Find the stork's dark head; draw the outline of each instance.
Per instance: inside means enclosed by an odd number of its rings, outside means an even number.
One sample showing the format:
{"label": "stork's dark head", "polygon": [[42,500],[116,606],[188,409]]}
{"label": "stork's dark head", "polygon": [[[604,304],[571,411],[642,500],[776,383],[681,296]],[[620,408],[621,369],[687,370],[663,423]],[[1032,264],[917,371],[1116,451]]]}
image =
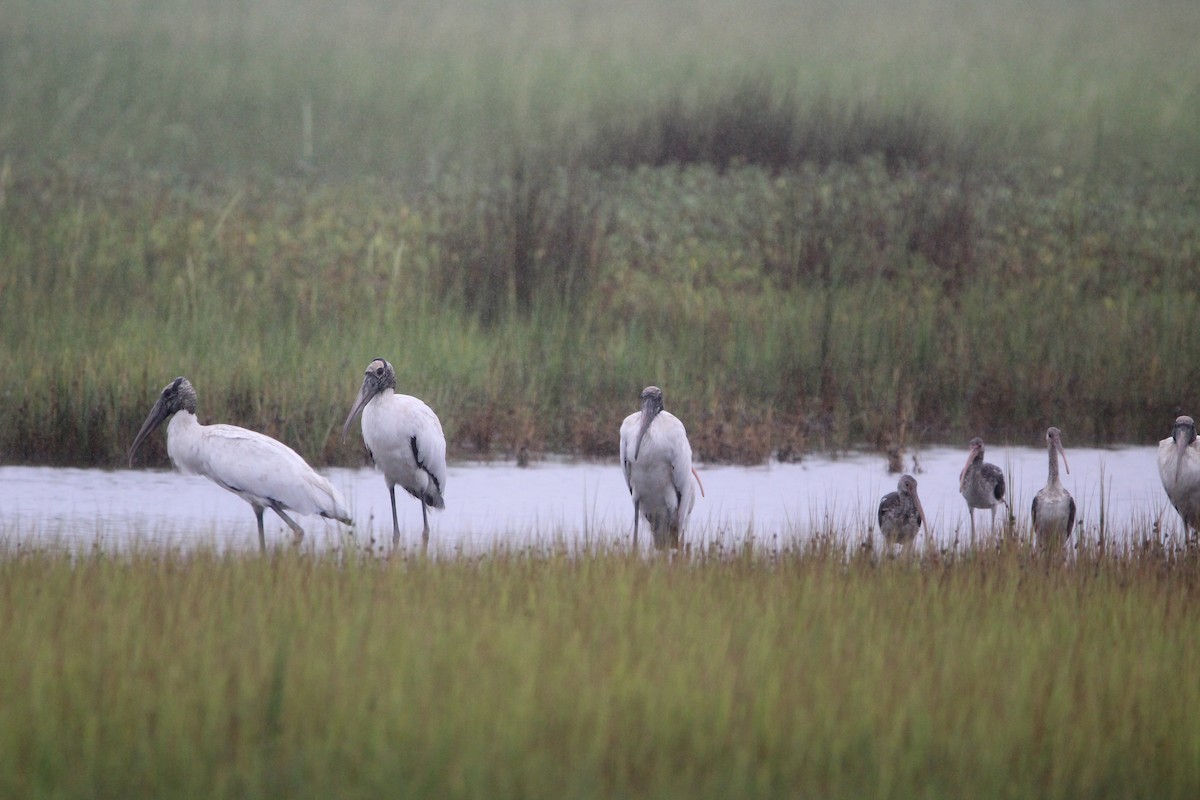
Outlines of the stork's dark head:
{"label": "stork's dark head", "polygon": [[364,378],[357,397],[343,427],[343,440],[354,420],[374,397],[387,390],[394,390],[396,386],[396,375],[393,367],[385,358],[377,358],[371,361],[364,372]]}
{"label": "stork's dark head", "polygon": [[1171,436],[1175,443],[1177,463],[1176,468],[1176,481],[1178,481],[1186,451],[1197,438],[1195,423],[1191,416],[1181,415],[1175,420]]}
{"label": "stork's dark head", "polygon": [[[926,521],[926,516],[924,510],[917,492],[917,480],[911,475],[905,474],[899,479],[897,489],[899,494],[911,497],[918,514],[918,522],[922,523]],[[928,523],[926,527],[928,531]]]}
{"label": "stork's dark head", "polygon": [[980,460],[984,457],[985,447],[984,440],[980,437],[974,437],[968,442],[969,453],[971,460]]}
{"label": "stork's dark head", "polygon": [[984,455],[984,442],[982,438],[978,437],[973,437],[968,444],[969,451],[967,460],[963,468],[960,473],[960,488],[968,470],[972,464],[983,459]]}
{"label": "stork's dark head", "polygon": [[128,455],[130,467],[132,464],[134,455],[145,439],[161,424],[177,412],[184,411],[195,414],[196,408],[196,396],[194,388],[185,377],[180,376],[163,389],[135,438]]}
{"label": "stork's dark head", "polygon": [[645,436],[656,416],[664,410],[663,395],[662,390],[656,386],[646,386],[640,395],[641,407],[641,420],[634,455],[635,461],[640,453],[640,447]]}
{"label": "stork's dark head", "polygon": [[643,411],[650,409],[655,414],[663,410],[664,407],[662,390],[656,386],[648,386],[641,391],[640,400],[642,405]]}
{"label": "stork's dark head", "polygon": [[1051,453],[1055,453],[1062,458],[1065,470],[1069,474],[1069,467],[1062,442],[1062,432],[1056,427],[1049,427],[1046,433],[1046,440]]}
{"label": "stork's dark head", "polygon": [[1184,415],[1176,418],[1172,431],[1172,437],[1178,446],[1182,440],[1184,447],[1188,446],[1197,439],[1195,423],[1192,417]]}

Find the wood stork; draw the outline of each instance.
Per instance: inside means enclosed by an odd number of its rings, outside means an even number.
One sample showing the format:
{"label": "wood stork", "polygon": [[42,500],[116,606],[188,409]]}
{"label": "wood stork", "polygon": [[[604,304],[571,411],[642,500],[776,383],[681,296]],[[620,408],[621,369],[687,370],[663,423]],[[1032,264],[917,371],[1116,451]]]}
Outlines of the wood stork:
{"label": "wood stork", "polygon": [[1170,501],[1185,523],[1185,537],[1189,529],[1200,532],[1200,443],[1197,439],[1195,422],[1191,416],[1179,416],[1175,421],[1170,437],[1160,441],[1158,448],[1158,467],[1163,486]]}
{"label": "wood stork", "polygon": [[700,483],[692,465],[692,453],[683,422],[664,409],[662,390],[650,385],[640,394],[641,410],[625,418],[620,428],[620,459],[625,480],[632,497],[634,508],[633,541],[635,548],[638,540],[639,514],[644,515],[651,527],[655,547],[660,550],[678,547],[695,501],[695,493],[691,481],[693,477]]}
{"label": "wood stork", "polygon": [[974,509],[990,509],[993,529],[996,505],[1001,503],[1007,507],[1005,481],[1002,471],[993,464],[984,462],[984,441],[979,436],[970,440],[968,459],[960,475],[960,492],[966,501],[970,513],[972,540],[975,536]]}
{"label": "wood stork", "polygon": [[1050,427],[1046,433],[1049,459],[1048,483],[1037,493],[1032,502],[1031,515],[1038,546],[1049,550],[1060,548],[1072,533],[1076,514],[1076,503],[1060,482],[1058,467],[1058,459],[1061,454],[1064,467],[1069,475],[1069,468],[1061,440],[1061,431],[1056,427]]}
{"label": "wood stork", "polygon": [[167,428],[167,451],[174,465],[183,473],[201,475],[245,500],[253,507],[256,516],[260,549],[265,550],[263,510],[270,507],[293,531],[298,544],[305,532],[285,511],[317,515],[352,525],[352,519],[339,493],[328,480],[316,472],[291,448],[266,435],[236,426],[223,424],[201,425],[196,418],[196,392],[185,377],[178,377],[164,388],[135,438],[129,452],[129,465],[142,442],[164,421],[170,418]]}
{"label": "wood stork", "polygon": [[377,468],[384,474],[391,501],[393,528],[393,548],[399,543],[399,528],[396,507],[395,488],[397,484],[421,502],[423,523],[422,544],[427,547],[429,538],[428,507],[443,509],[447,479],[446,442],[440,420],[428,405],[416,397],[395,393],[396,377],[393,366],[384,358],[375,358],[366,368],[361,389],[343,426],[343,440],[356,417],[361,413],[363,439]]}
{"label": "wood stork", "polygon": [[880,532],[889,544],[906,545],[914,540],[925,518],[925,514],[917,492],[917,481],[913,476],[906,474],[899,479],[897,490],[886,494],[881,500],[877,515]]}

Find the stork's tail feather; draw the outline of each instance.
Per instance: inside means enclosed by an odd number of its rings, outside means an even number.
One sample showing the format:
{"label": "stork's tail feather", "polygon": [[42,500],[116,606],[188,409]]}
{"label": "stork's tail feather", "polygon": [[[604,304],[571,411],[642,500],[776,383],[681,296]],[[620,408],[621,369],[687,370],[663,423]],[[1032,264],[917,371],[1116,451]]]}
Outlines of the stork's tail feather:
{"label": "stork's tail feather", "polygon": [[347,508],[341,493],[330,483],[328,487],[329,501],[329,506],[320,510],[319,515],[325,518],[335,520],[349,526],[353,526],[354,522],[350,512]]}

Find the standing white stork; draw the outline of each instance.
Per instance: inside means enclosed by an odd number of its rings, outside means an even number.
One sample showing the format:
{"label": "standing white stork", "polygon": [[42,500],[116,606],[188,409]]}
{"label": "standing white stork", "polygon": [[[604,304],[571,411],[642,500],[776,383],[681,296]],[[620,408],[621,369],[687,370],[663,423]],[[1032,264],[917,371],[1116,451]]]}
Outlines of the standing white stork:
{"label": "standing white stork", "polygon": [[1058,459],[1061,453],[1064,467],[1069,475],[1069,468],[1061,440],[1061,431],[1056,427],[1050,427],[1046,433],[1049,457],[1048,483],[1033,498],[1031,511],[1033,526],[1039,547],[1049,550],[1061,548],[1062,544],[1069,538],[1073,530],[1076,513],[1076,502],[1063,486],[1059,478]]}
{"label": "standing white stork", "polygon": [[968,459],[960,475],[960,492],[966,501],[970,513],[972,539],[975,539],[974,509],[990,509],[993,530],[996,506],[1001,503],[1007,507],[1005,482],[1002,470],[993,464],[984,462],[984,442],[982,438],[976,437],[970,440]]}
{"label": "standing white stork", "polygon": [[925,518],[925,514],[917,492],[917,481],[913,476],[906,474],[899,479],[897,490],[886,494],[881,500],[877,515],[880,532],[889,544],[907,545],[914,540]]}
{"label": "standing white stork", "polygon": [[236,426],[223,424],[201,425],[196,418],[196,392],[185,377],[178,377],[164,388],[138,433],[129,451],[129,464],[144,440],[165,420],[170,419],[167,428],[167,450],[172,461],[182,473],[201,475],[245,500],[253,507],[256,516],[260,548],[265,551],[263,515],[265,508],[270,508],[293,530],[297,544],[303,539],[304,531],[285,511],[317,515],[352,525],[352,519],[339,493],[328,480],[316,472],[291,448],[266,435]]}
{"label": "standing white stork", "polygon": [[399,530],[394,487],[398,484],[421,503],[423,523],[422,544],[427,547],[429,538],[428,507],[443,509],[447,478],[446,443],[440,420],[428,405],[416,397],[395,393],[396,375],[393,366],[384,358],[376,358],[367,366],[361,388],[343,427],[343,440],[361,411],[363,439],[377,468],[384,474],[391,501],[393,528],[393,548],[399,543]]}
{"label": "standing white stork", "polygon": [[1170,501],[1184,522],[1186,539],[1189,529],[1200,532],[1200,443],[1197,439],[1195,422],[1191,416],[1179,416],[1175,421],[1170,437],[1160,441],[1158,448],[1158,467],[1163,486]]}
{"label": "standing white stork", "polygon": [[620,457],[623,473],[634,504],[633,543],[636,548],[640,513],[645,516],[651,527],[655,547],[660,550],[678,547],[695,499],[692,477],[699,481],[692,466],[692,453],[683,422],[664,409],[662,390],[650,385],[640,395],[641,411],[625,417],[620,429]]}

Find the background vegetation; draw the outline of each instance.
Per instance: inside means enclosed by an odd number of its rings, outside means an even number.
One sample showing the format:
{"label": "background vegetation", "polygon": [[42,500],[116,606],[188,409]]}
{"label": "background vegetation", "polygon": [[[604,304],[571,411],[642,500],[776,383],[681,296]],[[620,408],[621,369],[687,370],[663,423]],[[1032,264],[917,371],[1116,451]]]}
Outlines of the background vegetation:
{"label": "background vegetation", "polygon": [[1197,559],[1153,550],[1083,551],[1069,569],[1050,565],[1021,548],[985,549],[876,560],[821,540],[780,554],[712,553],[668,562],[597,548],[497,552],[479,559],[376,559],[348,551],[320,556],[281,551],[263,558],[201,550],[186,556],[155,548],[119,555],[8,548],[0,564],[0,795],[15,797],[601,797],[1194,797],[1200,785],[1200,736],[1193,717],[1200,700],[1191,671],[1200,656]]}
{"label": "background vegetation", "polygon": [[[912,2],[567,3],[458,1],[431,3],[128,0],[121,2],[6,3],[0,55],[0,461],[117,465],[160,386],[184,373],[197,385],[202,420],[240,423],[278,436],[318,463],[357,463],[362,449],[336,436],[366,362],[380,354],[396,363],[402,387],[437,408],[458,456],[547,450],[611,456],[617,425],[644,384],[661,384],[704,460],[756,461],[823,448],[963,440],[973,434],[1033,442],[1051,421],[1078,443],[1157,440],[1177,413],[1191,411],[1200,375],[1193,328],[1200,281],[1200,144],[1199,11],[1192,2]],[[146,452],[147,463],[163,463],[161,439]]]}
{"label": "background vegetation", "polygon": [[[381,354],[396,363],[401,385],[439,410],[456,456],[547,450],[606,456],[642,385],[659,383],[704,460],[795,458],[814,448],[964,441],[974,434],[1035,444],[1051,422],[1077,443],[1158,440],[1200,386],[1195,330],[1200,280],[1200,7],[1191,0],[832,0],[646,1],[5,0],[0,30],[0,462],[117,466],[160,387],[180,373],[196,383],[202,420],[234,422],[279,436],[317,464],[359,463],[363,448],[337,435],[367,361]],[[24,545],[27,531],[0,531],[0,797],[484,796],[1197,797],[1200,783],[1196,551],[1147,544],[1047,561],[1015,543],[887,558],[849,546],[863,531],[818,532],[782,552],[710,552],[654,561],[600,546],[499,550],[478,558],[379,558],[353,550],[256,556],[149,546],[116,553]],[[165,463],[161,435],[144,449],[145,463]]]}

